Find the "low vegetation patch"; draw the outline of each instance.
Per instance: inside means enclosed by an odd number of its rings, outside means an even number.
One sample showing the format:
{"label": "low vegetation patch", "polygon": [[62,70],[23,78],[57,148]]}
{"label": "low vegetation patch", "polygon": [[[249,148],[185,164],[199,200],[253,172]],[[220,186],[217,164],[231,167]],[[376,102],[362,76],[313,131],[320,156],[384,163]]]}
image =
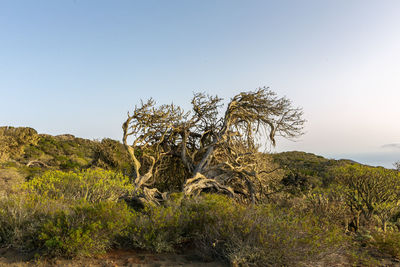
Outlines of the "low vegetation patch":
{"label": "low vegetation patch", "polygon": [[71,172],[51,171],[47,172],[41,176],[36,177],[24,184],[24,189],[30,194],[34,194],[48,197],[49,199],[67,201],[74,201],[81,200],[92,203],[97,203],[103,201],[116,201],[123,197],[128,197],[134,188],[130,182],[129,178],[117,172],[111,171],[87,169],[87,170]]}
{"label": "low vegetation patch", "polygon": [[34,251],[45,256],[62,256],[66,257],[89,256],[102,253],[113,247],[138,248],[159,252],[176,251],[186,246],[197,247],[204,257],[221,259],[229,262],[278,265],[292,264],[296,262],[316,260],[330,249],[342,247],[346,239],[339,229],[311,215],[292,209],[283,209],[273,205],[263,205],[247,206],[224,196],[211,194],[204,194],[196,198],[184,198],[182,194],[173,194],[167,202],[160,206],[148,205],[138,211],[129,206],[120,198],[128,193],[130,188],[127,178],[120,174],[102,170],[88,170],[75,172],[50,171],[25,183],[18,194],[10,194],[0,199],[0,244],[26,251]]}

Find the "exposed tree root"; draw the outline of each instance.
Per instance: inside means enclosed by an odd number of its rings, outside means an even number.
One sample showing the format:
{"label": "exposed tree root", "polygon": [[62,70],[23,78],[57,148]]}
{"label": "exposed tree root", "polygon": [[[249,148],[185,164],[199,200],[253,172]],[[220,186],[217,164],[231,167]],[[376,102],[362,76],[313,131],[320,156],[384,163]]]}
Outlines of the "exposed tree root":
{"label": "exposed tree root", "polygon": [[200,173],[198,173],[192,178],[187,180],[184,186],[184,195],[187,196],[197,196],[203,191],[207,189],[213,189],[221,193],[227,194],[232,197],[234,197],[234,192],[230,187],[222,185],[218,181],[206,177]]}
{"label": "exposed tree root", "polygon": [[155,188],[150,189],[146,187],[144,187],[143,190],[143,196],[139,197],[139,200],[144,203],[149,204],[156,205],[160,205],[160,203],[166,201],[167,199],[167,194],[166,192],[162,193],[157,189]]}

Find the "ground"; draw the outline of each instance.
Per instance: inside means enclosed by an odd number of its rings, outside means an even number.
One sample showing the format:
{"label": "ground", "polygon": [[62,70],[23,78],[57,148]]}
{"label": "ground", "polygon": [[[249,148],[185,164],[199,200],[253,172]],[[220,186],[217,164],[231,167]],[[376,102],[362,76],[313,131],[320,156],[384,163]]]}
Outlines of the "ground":
{"label": "ground", "polygon": [[0,249],[0,266],[21,267],[41,266],[46,267],[54,266],[79,267],[83,266],[92,267],[115,267],[119,266],[146,267],[178,266],[195,267],[219,267],[230,266],[223,262],[214,261],[212,262],[204,262],[192,252],[187,252],[184,254],[156,254],[143,251],[114,250],[106,254],[91,258],[83,258],[71,260],[66,259],[44,260],[34,260],[34,254],[22,254],[10,249]]}

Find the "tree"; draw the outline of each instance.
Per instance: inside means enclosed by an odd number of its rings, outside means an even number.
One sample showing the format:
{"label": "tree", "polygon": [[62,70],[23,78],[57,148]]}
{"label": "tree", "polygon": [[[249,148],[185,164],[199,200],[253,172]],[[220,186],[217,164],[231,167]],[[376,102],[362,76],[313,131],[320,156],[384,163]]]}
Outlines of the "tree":
{"label": "tree", "polygon": [[[233,97],[227,105],[225,111],[221,113],[223,105],[221,98],[200,93],[195,94],[191,102],[192,110],[186,113],[180,108],[173,105],[163,105],[157,108],[154,101],[142,102],[127,119],[123,126],[124,133],[123,142],[130,155],[136,169],[135,185],[139,187],[151,186],[156,172],[163,168],[164,159],[172,157],[179,159],[189,175],[182,180],[182,189],[186,195],[196,195],[205,190],[213,190],[226,193],[233,196],[239,193],[255,202],[263,193],[265,188],[264,177],[275,170],[261,164],[259,149],[269,143],[275,145],[277,136],[292,138],[301,135],[304,122],[302,110],[298,108],[293,108],[290,101],[285,97],[280,98],[268,88],[260,88],[254,91],[243,92]],[[149,163],[146,173],[140,173],[141,164],[134,152],[138,146]],[[245,192],[231,186],[245,183],[247,188]],[[130,135],[134,138],[133,144],[129,145],[127,140]],[[227,173],[235,175],[230,177]]]}

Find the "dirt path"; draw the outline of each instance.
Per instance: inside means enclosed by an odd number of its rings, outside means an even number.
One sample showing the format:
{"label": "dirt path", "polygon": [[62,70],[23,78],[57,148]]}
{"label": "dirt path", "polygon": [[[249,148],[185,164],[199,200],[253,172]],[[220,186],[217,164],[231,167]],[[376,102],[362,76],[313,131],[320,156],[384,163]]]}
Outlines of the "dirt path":
{"label": "dirt path", "polygon": [[103,255],[92,258],[85,258],[70,260],[65,259],[43,260],[33,261],[33,254],[23,254],[12,250],[0,249],[0,266],[22,267],[41,266],[45,267],[49,266],[84,267],[98,267],[115,267],[119,266],[146,267],[180,266],[195,267],[225,267],[230,265],[225,263],[216,261],[210,262],[205,262],[193,253],[177,254],[157,254],[140,251],[129,251],[115,250]]}

